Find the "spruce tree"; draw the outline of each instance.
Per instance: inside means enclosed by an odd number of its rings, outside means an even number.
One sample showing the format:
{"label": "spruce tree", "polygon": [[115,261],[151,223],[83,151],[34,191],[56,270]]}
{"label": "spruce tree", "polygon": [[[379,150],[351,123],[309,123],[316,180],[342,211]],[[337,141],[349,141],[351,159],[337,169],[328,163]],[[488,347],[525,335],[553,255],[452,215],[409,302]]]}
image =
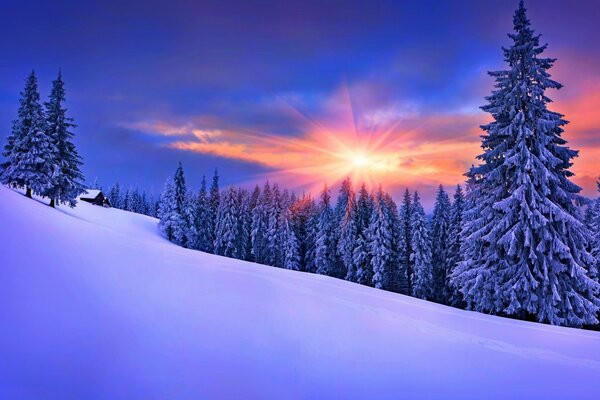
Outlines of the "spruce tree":
{"label": "spruce tree", "polygon": [[508,69],[489,73],[496,81],[496,88],[488,98],[488,104],[481,108],[492,115],[493,121],[483,127],[483,152],[478,158],[483,162],[472,171],[478,176],[478,196],[472,217],[465,224],[471,233],[467,240],[473,248],[454,274],[454,281],[464,296],[468,308],[484,312],[511,315],[559,325],[579,326],[598,323],[597,314],[600,303],[598,298],[599,286],[589,275],[593,259],[586,249],[586,231],[575,202],[581,189],[569,180],[572,175],[569,169],[577,152],[567,147],[562,135],[566,122],[561,114],[548,110],[547,89],[558,89],[562,86],[551,78],[548,71],[556,60],[541,56],[546,48],[531,28],[522,0],[514,16],[514,33],[510,34],[511,46],[503,49]]}
{"label": "spruce tree", "polygon": [[234,258],[238,257],[238,214],[238,195],[236,189],[231,187],[224,192],[224,196],[220,201],[217,213],[214,248],[216,254]]}
{"label": "spruce tree", "polygon": [[373,286],[380,289],[388,289],[390,282],[390,265],[392,261],[392,228],[389,222],[389,217],[385,214],[389,211],[386,206],[383,190],[380,185],[374,197],[374,205],[371,216],[367,233],[368,246],[371,256],[371,265],[373,273],[372,280]]}
{"label": "spruce tree", "polygon": [[283,249],[282,254],[283,263],[282,267],[287,269],[296,270],[300,270],[300,258],[298,241],[292,226],[292,218],[290,209],[288,208],[282,212],[281,241]]}
{"label": "spruce tree", "polygon": [[161,195],[159,207],[159,217],[158,228],[166,237],[170,241],[175,241],[175,232],[181,224],[181,216],[177,209],[175,185],[172,178],[168,178],[165,184],[164,189]]}
{"label": "spruce tree", "polygon": [[266,264],[268,263],[268,252],[267,248],[268,232],[268,212],[271,202],[271,190],[269,182],[267,181],[264,186],[263,191],[256,205],[252,210],[251,237],[252,248],[251,250],[253,258],[257,263]]}
{"label": "spruce tree", "polygon": [[282,197],[277,183],[274,183],[272,190],[271,203],[268,205],[267,212],[268,221],[266,235],[266,261],[268,265],[275,266],[281,266],[281,244],[279,241],[279,220],[282,209]]}
{"label": "spruce tree", "polygon": [[216,222],[218,210],[220,202],[219,177],[218,172],[215,168],[210,191],[210,198],[209,196],[210,203],[210,208],[212,221],[211,225],[213,230],[212,235],[214,241],[216,232]]}
{"label": "spruce tree", "polygon": [[319,206],[319,210],[317,219],[315,243],[315,266],[317,274],[330,275],[334,272],[335,254],[335,249],[333,240],[334,228],[334,224],[333,211],[330,204],[330,195],[329,190],[326,185],[321,194],[321,200]]}
{"label": "spruce tree", "polygon": [[432,270],[434,282],[433,295],[433,300],[442,304],[448,304],[450,295],[450,290],[447,277],[450,269],[448,257],[449,253],[448,248],[449,244],[451,207],[449,198],[442,185],[440,185],[437,192],[432,221],[431,237],[432,241]]}
{"label": "spruce tree", "polygon": [[121,186],[118,182],[111,186],[111,187],[108,194],[108,197],[112,207],[117,208],[122,208],[121,190]]}
{"label": "spruce tree", "polygon": [[206,187],[206,180],[203,175],[201,183],[201,187],[196,200],[196,217],[195,224],[198,240],[197,245],[197,249],[204,252],[211,253],[213,252],[213,229],[212,225],[213,223],[211,211],[211,206]]}
{"label": "spruce tree", "polygon": [[462,296],[450,282],[450,278],[453,274],[456,267],[461,260],[461,256],[462,238],[461,234],[463,226],[463,217],[465,202],[464,194],[461,186],[457,184],[453,199],[450,216],[450,228],[448,240],[448,254],[447,258],[448,264],[448,269],[446,279],[446,284],[450,293],[448,301],[451,305],[458,306],[462,306]]}
{"label": "spruce tree", "polygon": [[342,184],[338,198],[335,211],[336,215],[336,227],[337,249],[338,258],[342,268],[338,276],[352,282],[355,278],[355,272],[353,256],[353,251],[357,240],[356,221],[356,202],[354,190],[350,178],[346,178]]}
{"label": "spruce tree", "polygon": [[419,298],[428,300],[432,298],[433,294],[434,286],[432,270],[432,255],[430,234],[426,215],[420,202],[419,196],[416,191],[412,203],[411,223],[412,229],[412,251],[410,256],[411,262],[414,266],[412,290],[412,296]]}
{"label": "spruce tree", "polygon": [[61,204],[67,204],[72,207],[76,204],[76,199],[84,190],[84,177],[80,169],[82,161],[73,142],[73,134],[70,130],[76,127],[72,118],[67,116],[67,110],[64,106],[65,98],[65,91],[61,71],[53,83],[49,101],[45,103],[46,115],[46,133],[51,139],[56,149],[54,164],[55,174],[52,180],[52,185],[46,190],[45,194],[50,200],[50,207],[56,203]]}
{"label": "spruce tree", "polygon": [[354,274],[353,281],[365,285],[372,285],[373,271],[371,267],[371,254],[369,246],[368,229],[370,220],[374,207],[372,198],[366,188],[364,182],[360,188],[357,202],[356,225],[357,239],[353,251]]}
{"label": "spruce tree", "polygon": [[401,283],[401,293],[408,294],[412,294],[412,288],[413,264],[411,260],[411,255],[413,251],[412,246],[412,214],[413,210],[411,196],[408,187],[404,192],[400,215],[400,224],[399,228],[400,232],[400,272],[403,279]]}
{"label": "spruce tree", "polygon": [[17,117],[13,122],[12,131],[8,138],[3,154],[6,160],[2,165],[2,170],[0,176],[2,183],[7,185],[26,189],[26,196],[30,198],[34,194],[44,196],[49,189],[55,185],[55,181],[58,174],[58,151],[51,137],[47,135],[44,115],[40,101],[37,79],[33,70],[26,80],[26,84],[21,96]]}

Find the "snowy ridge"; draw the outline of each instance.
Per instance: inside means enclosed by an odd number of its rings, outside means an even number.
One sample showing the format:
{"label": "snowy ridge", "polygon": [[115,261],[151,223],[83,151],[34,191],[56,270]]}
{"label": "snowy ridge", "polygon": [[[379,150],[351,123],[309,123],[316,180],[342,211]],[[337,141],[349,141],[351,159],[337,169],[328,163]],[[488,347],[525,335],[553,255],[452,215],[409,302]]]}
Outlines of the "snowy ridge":
{"label": "snowy ridge", "polygon": [[0,354],[0,398],[88,399],[151,398],[488,398],[593,398],[600,390],[600,333],[517,321],[455,309],[327,277],[259,265],[180,248],[159,236],[154,218],[80,202],[75,209],[60,208],[55,210],[0,186],[0,278],[4,285],[0,293]]}

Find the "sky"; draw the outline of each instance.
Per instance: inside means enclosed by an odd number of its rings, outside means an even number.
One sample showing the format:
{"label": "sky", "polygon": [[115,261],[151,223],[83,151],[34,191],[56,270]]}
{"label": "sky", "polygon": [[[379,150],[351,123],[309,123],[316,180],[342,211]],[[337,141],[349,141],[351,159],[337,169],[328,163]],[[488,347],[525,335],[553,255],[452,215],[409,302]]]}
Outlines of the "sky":
{"label": "sky", "polygon": [[[49,1],[3,0],[0,16],[0,141],[8,135],[26,75],[35,68],[44,99],[60,67],[66,83],[68,111],[77,123],[76,143],[85,162],[83,170],[89,182],[97,178],[105,188],[115,182],[158,193],[181,160],[190,188],[198,189],[202,175],[211,176],[217,168],[223,185],[253,186],[268,179],[293,190],[316,193],[326,183],[334,188],[346,175],[374,186],[380,183],[397,198],[406,187],[419,191],[429,209],[437,186],[442,183],[451,192],[480,152],[480,125],[490,118],[479,109],[494,83],[485,72],[504,68],[501,46],[508,45],[516,1],[468,0],[374,1],[119,1]],[[551,73],[565,88],[548,94],[555,101],[551,108],[566,115],[570,122],[564,135],[570,146],[581,151],[572,168],[585,195],[595,196],[595,180],[600,170],[600,43],[600,8],[596,1],[529,0],[525,2],[534,28],[549,45],[546,54],[559,59]]]}

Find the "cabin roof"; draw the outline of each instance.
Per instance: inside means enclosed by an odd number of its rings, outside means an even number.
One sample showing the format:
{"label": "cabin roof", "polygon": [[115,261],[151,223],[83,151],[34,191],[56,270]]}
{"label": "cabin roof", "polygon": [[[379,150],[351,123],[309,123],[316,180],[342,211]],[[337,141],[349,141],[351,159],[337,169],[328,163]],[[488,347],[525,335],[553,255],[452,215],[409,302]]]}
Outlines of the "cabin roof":
{"label": "cabin roof", "polygon": [[91,199],[95,199],[101,192],[101,190],[93,189],[87,189],[84,193],[80,195],[80,198]]}

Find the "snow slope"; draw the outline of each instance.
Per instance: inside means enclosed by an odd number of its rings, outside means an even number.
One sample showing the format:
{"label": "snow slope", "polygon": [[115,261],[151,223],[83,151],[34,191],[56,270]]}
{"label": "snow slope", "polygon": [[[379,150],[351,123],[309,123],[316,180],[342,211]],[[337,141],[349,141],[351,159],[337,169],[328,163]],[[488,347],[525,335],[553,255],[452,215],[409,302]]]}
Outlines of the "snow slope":
{"label": "snow slope", "polygon": [[598,398],[600,391],[600,333],[516,321],[458,310],[325,277],[257,265],[179,248],[157,235],[156,219],[81,203],[74,209],[53,209],[0,186],[0,399],[66,399],[345,398],[465,398]]}

